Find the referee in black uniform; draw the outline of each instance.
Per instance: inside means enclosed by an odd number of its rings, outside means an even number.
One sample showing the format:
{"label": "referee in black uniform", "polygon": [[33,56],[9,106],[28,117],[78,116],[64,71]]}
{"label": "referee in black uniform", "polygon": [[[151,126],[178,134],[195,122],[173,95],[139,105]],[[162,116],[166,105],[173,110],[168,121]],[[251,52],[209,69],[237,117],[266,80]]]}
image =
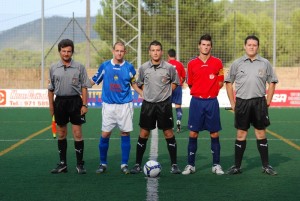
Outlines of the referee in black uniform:
{"label": "referee in black uniform", "polygon": [[[57,167],[50,172],[53,173],[58,173],[67,172],[67,159],[66,155],[67,151],[67,126],[68,122],[71,122],[77,161],[76,171],[80,174],[85,174],[86,172],[83,159],[84,143],[82,135],[82,124],[85,123],[85,115],[88,111],[87,102],[87,89],[90,85],[87,73],[85,67],[71,58],[74,52],[74,45],[72,40],[64,39],[58,43],[58,49],[61,60],[56,63],[51,65],[49,75],[49,81],[48,92],[50,115],[54,115],[58,127],[57,131],[58,135],[58,146],[60,161]],[[55,94],[55,100],[53,99]]]}

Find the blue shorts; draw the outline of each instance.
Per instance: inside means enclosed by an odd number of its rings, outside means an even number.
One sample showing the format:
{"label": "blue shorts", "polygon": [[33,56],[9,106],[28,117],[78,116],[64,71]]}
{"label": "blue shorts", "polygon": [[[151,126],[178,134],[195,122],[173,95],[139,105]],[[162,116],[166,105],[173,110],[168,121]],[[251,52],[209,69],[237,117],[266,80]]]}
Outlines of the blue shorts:
{"label": "blue shorts", "polygon": [[210,132],[217,132],[221,130],[220,114],[219,105],[217,98],[208,99],[204,99],[193,97],[192,98],[190,102],[189,113],[188,127],[190,131],[194,131],[197,132],[201,131],[206,130]]}
{"label": "blue shorts", "polygon": [[172,93],[172,103],[179,105],[182,105],[182,86],[177,86],[176,88]]}

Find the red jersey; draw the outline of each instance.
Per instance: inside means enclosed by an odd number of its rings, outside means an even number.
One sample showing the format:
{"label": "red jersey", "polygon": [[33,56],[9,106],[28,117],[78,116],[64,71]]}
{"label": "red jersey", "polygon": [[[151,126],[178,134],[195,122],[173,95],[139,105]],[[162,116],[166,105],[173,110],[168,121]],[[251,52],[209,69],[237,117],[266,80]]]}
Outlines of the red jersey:
{"label": "red jersey", "polygon": [[186,76],[186,71],[185,73],[184,65],[180,62],[174,59],[172,59],[167,62],[169,63],[176,68],[177,73],[179,78],[180,84],[182,87],[185,78]]}
{"label": "red jersey", "polygon": [[190,61],[189,62],[187,66],[188,70],[187,83],[189,85],[190,89],[190,94],[195,97],[204,98],[213,98],[217,97],[220,87],[219,82],[223,82],[224,78],[223,65],[221,60],[215,57],[211,56],[206,60],[208,61],[204,62],[198,57],[195,58]]}

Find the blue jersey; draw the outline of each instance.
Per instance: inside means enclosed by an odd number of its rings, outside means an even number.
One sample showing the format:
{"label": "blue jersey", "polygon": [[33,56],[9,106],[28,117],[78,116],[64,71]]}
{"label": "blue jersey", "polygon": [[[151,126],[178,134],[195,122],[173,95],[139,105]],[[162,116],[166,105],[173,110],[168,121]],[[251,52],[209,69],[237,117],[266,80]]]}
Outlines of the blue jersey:
{"label": "blue jersey", "polygon": [[132,102],[132,98],[131,83],[135,83],[135,78],[136,72],[132,64],[126,61],[124,61],[121,65],[113,63],[113,60],[109,60],[102,63],[99,68],[97,73],[91,78],[95,83],[99,85],[103,80],[102,87],[102,101],[109,104],[122,104]]}

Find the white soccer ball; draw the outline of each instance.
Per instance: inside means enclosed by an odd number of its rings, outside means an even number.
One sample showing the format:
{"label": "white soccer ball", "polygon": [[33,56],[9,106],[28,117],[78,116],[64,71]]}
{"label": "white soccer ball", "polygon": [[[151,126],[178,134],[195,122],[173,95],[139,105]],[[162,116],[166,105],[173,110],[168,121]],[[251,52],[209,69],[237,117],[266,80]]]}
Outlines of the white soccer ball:
{"label": "white soccer ball", "polygon": [[158,176],[159,176],[159,175],[161,171],[161,166],[159,162],[152,160],[148,160],[150,161],[146,162],[143,168],[144,174],[148,177],[154,178]]}

